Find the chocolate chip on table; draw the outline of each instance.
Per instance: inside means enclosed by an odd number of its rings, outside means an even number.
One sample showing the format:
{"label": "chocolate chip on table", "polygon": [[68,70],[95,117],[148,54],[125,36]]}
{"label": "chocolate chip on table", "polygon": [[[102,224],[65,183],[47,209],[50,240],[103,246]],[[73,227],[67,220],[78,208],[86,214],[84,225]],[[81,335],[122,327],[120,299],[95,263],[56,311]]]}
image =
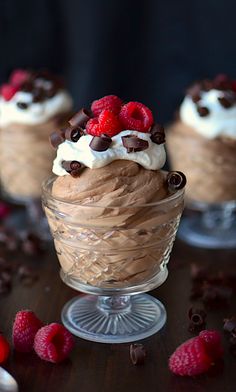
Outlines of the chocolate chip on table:
{"label": "chocolate chip on table", "polygon": [[94,136],[91,141],[89,145],[89,146],[92,150],[100,152],[105,151],[109,148],[112,142],[112,139],[108,136],[104,134],[100,135],[102,136]]}
{"label": "chocolate chip on table", "polygon": [[208,108],[207,107],[197,106],[197,110],[200,116],[203,117],[208,116],[210,112]]}
{"label": "chocolate chip on table", "polygon": [[78,126],[74,126],[76,127],[70,127],[66,129],[65,134],[65,139],[73,142],[77,142],[80,138],[80,137],[84,135],[84,132],[82,128]]}
{"label": "chocolate chip on table", "polygon": [[166,179],[169,190],[174,191],[176,191],[182,189],[186,184],[186,178],[184,174],[182,172],[178,171],[173,171],[169,172]]}
{"label": "chocolate chip on table", "polygon": [[149,144],[147,140],[141,139],[139,138],[135,135],[129,134],[131,135],[123,136],[122,135],[122,140],[123,146],[127,149],[127,153],[136,152],[142,151],[147,149],[149,146]]}
{"label": "chocolate chip on table", "polygon": [[20,109],[25,110],[28,108],[29,104],[28,104],[24,102],[17,102],[16,104]]}
{"label": "chocolate chip on table", "polygon": [[144,364],[145,360],[147,355],[146,350],[143,344],[142,344],[135,343],[130,345],[130,358],[133,365],[140,365]]}
{"label": "chocolate chip on table", "polygon": [[204,329],[205,329],[206,323],[206,316],[207,316],[206,312],[202,309],[196,309],[190,308],[190,309],[188,313],[189,321],[190,321],[188,329],[191,332],[199,332]]}
{"label": "chocolate chip on table", "polygon": [[91,112],[88,110],[84,108],[83,108],[78,112],[69,120],[69,124],[74,127],[74,126],[78,126],[81,127],[85,125],[87,121],[91,118]]}

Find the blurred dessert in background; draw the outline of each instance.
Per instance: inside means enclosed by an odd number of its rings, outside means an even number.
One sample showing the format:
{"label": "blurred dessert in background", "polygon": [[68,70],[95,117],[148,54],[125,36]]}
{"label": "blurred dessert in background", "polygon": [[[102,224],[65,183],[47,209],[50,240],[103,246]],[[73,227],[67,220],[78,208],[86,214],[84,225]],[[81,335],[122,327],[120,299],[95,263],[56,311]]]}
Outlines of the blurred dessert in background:
{"label": "blurred dessert in background", "polygon": [[191,201],[214,203],[236,200],[236,177],[235,173],[236,163],[236,82],[225,75],[217,75],[214,80],[203,80],[195,83],[188,89],[179,111],[179,118],[173,122],[167,131],[167,148],[169,155],[171,166],[173,170],[184,170],[188,179],[188,183],[186,187],[186,195],[188,200]]}
{"label": "blurred dessert in background", "polygon": [[72,100],[70,96],[59,79],[47,71],[34,72],[17,69],[10,76],[8,83],[1,86],[0,93],[0,149],[1,153],[0,162],[0,179],[4,192],[13,199],[19,201],[30,198],[40,198],[41,194],[41,184],[43,179],[49,175],[51,168],[51,164],[55,156],[53,152],[48,145],[48,139],[51,132],[59,126],[62,126],[71,114],[72,106]]}

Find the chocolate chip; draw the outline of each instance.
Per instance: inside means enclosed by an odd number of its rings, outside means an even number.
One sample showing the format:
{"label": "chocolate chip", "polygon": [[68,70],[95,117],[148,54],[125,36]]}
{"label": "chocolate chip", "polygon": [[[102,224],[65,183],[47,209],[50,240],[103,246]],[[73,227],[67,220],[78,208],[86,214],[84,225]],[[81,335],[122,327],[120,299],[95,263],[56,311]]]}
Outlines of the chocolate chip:
{"label": "chocolate chip", "polygon": [[176,191],[182,189],[186,184],[186,178],[184,174],[182,172],[178,171],[171,171],[173,172],[169,172],[166,179],[169,190],[174,191]]}
{"label": "chocolate chip", "polygon": [[153,142],[157,144],[161,144],[165,143],[165,136],[164,127],[160,124],[154,124],[151,129],[150,131],[151,135],[151,137],[150,137]]}
{"label": "chocolate chip", "polygon": [[78,112],[69,120],[69,124],[72,126],[77,126],[81,127],[85,125],[88,120],[90,119],[91,115],[90,111],[89,111],[84,108],[83,108]]}
{"label": "chocolate chip", "polygon": [[28,104],[24,102],[17,102],[16,104],[20,109],[25,110],[28,108],[29,104]]}
{"label": "chocolate chip", "polygon": [[223,329],[228,332],[231,333],[234,331],[236,331],[236,316],[235,318],[234,316],[229,319],[224,319],[224,324]]}
{"label": "chocolate chip", "polygon": [[126,135],[128,136],[123,136],[122,139],[123,146],[127,149],[127,153],[136,152],[137,152],[145,150],[149,147],[149,145],[148,141],[139,138],[135,135]]}
{"label": "chocolate chip", "polygon": [[62,166],[71,176],[76,178],[77,177],[80,175],[82,166],[78,161],[63,161],[61,164]]}
{"label": "chocolate chip", "polygon": [[65,139],[64,135],[63,130],[61,131],[56,131],[52,133],[51,132],[50,138],[51,139],[49,139],[52,146],[52,147],[56,149],[61,143],[63,143]]}
{"label": "chocolate chip", "polygon": [[206,107],[204,107],[198,106],[197,109],[198,112],[201,117],[203,117],[208,116],[210,112],[208,108]]}
{"label": "chocolate chip", "polygon": [[75,142],[77,142],[80,138],[80,137],[84,135],[83,129],[81,127],[75,126],[77,127],[70,127],[66,129],[65,134],[65,138],[70,141]]}
{"label": "chocolate chip", "polygon": [[89,146],[92,150],[100,152],[105,151],[109,148],[112,142],[112,139],[108,136],[104,134],[103,133],[100,137],[96,136],[93,137],[89,145]]}
{"label": "chocolate chip", "polygon": [[140,365],[144,364],[145,360],[147,355],[145,347],[141,344],[140,344],[135,343],[130,345],[130,356],[131,362],[135,365]]}
{"label": "chocolate chip", "polygon": [[218,100],[223,107],[227,109],[228,108],[232,107],[233,103],[230,99],[228,99],[225,97],[218,97]]}

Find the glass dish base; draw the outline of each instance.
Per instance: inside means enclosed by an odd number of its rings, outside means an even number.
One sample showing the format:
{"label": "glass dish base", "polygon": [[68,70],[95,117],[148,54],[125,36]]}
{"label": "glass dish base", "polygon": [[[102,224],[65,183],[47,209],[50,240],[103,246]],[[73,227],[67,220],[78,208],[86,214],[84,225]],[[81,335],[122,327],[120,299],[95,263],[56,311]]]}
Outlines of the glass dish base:
{"label": "glass dish base", "polygon": [[147,294],[140,294],[131,296],[127,295],[101,296],[83,294],[69,301],[64,307],[61,315],[63,323],[67,329],[77,336],[87,340],[104,343],[122,343],[135,341],[149,337],[159,331],[164,325],[166,321],[166,312],[164,306],[159,300]]}
{"label": "glass dish base", "polygon": [[179,227],[177,235],[180,239],[189,244],[197,247],[201,247],[211,249],[223,249],[221,248],[229,249],[236,248],[236,201],[228,202],[215,205],[210,205],[206,203],[192,203],[187,206],[189,210],[192,210],[193,214],[183,216]]}

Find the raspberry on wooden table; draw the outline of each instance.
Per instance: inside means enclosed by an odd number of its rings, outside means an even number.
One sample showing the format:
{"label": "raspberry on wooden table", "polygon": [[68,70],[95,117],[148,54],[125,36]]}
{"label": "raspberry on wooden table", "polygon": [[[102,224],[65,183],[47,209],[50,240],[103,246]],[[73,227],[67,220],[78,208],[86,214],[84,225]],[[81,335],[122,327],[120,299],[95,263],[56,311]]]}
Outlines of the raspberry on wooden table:
{"label": "raspberry on wooden table", "polygon": [[10,346],[8,342],[3,335],[0,335],[0,364],[4,363],[8,358],[10,353]]}
{"label": "raspberry on wooden table", "polygon": [[16,351],[24,352],[28,352],[32,351],[34,343],[34,339],[37,331],[42,327],[42,323],[31,310],[23,310],[16,313],[15,320],[13,326],[13,331],[12,336],[13,340],[13,344]]}

